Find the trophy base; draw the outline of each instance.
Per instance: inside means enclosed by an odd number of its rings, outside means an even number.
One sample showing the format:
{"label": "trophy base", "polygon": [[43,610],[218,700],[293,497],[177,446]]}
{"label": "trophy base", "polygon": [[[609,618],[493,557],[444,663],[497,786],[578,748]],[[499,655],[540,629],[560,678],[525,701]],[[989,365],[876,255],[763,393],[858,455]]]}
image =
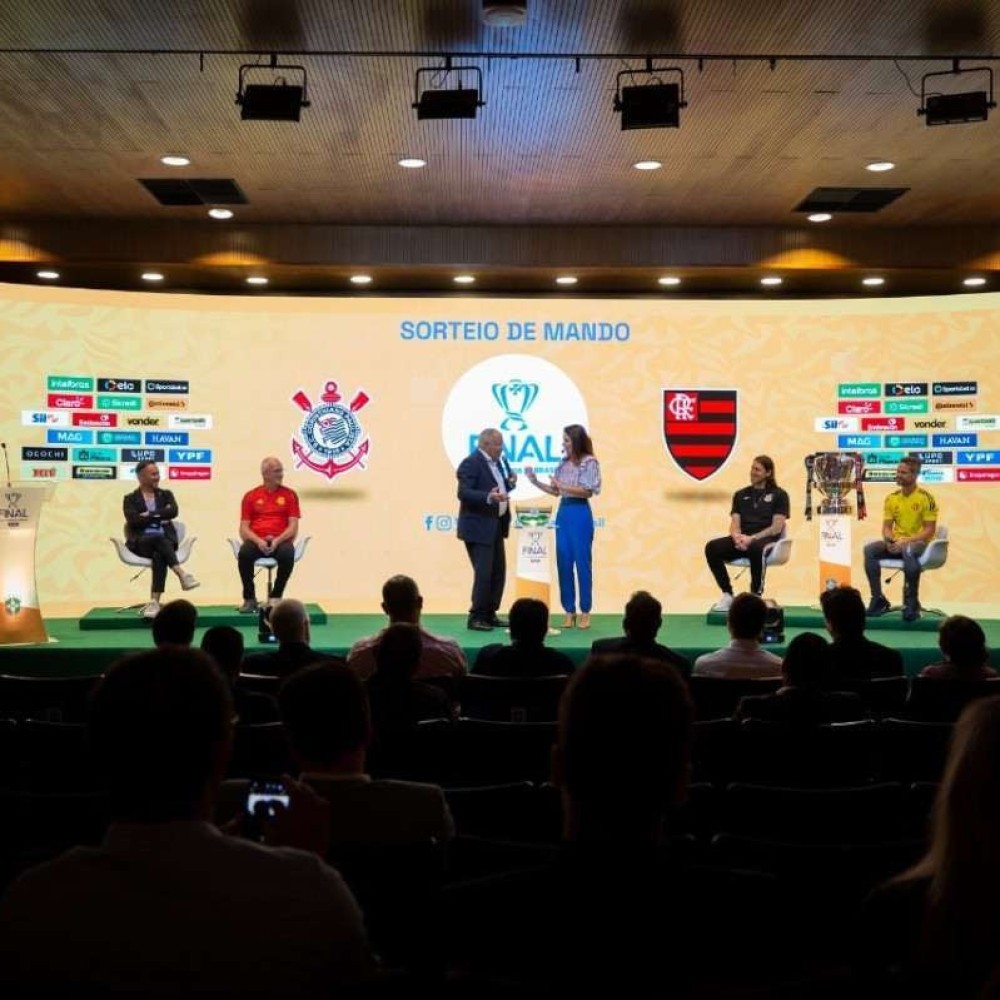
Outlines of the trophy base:
{"label": "trophy base", "polygon": [[853,506],[849,503],[845,501],[836,501],[828,500],[820,503],[818,509],[820,515],[832,515],[836,516],[843,515],[851,515],[853,512]]}

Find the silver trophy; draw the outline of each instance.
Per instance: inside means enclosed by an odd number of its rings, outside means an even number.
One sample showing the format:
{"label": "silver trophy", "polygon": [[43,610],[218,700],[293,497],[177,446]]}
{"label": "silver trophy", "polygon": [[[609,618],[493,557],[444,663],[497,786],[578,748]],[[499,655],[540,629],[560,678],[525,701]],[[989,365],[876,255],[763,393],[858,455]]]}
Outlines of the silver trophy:
{"label": "silver trophy", "polygon": [[819,452],[806,456],[805,463],[807,474],[806,503],[806,518],[812,520],[812,489],[814,484],[824,498],[819,505],[819,514],[824,515],[850,515],[853,511],[849,496],[852,490],[857,492],[857,512],[859,520],[866,518],[866,508],[863,487],[864,458],[859,452]]}

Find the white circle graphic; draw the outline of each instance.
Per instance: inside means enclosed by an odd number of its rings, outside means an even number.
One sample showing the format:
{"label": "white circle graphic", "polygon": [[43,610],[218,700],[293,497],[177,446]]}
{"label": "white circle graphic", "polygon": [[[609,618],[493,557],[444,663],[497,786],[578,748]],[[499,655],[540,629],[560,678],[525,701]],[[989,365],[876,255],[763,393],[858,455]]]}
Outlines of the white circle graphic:
{"label": "white circle graphic", "polygon": [[533,467],[537,475],[547,480],[562,457],[562,436],[565,425],[578,424],[588,427],[586,406],[582,394],[569,376],[553,363],[531,355],[509,354],[494,357],[473,366],[455,382],[444,405],[442,416],[442,439],[448,459],[455,468],[475,448],[478,435],[483,428],[495,427],[503,434],[505,456],[519,479],[512,497],[515,501],[529,501],[545,495],[528,481],[524,473],[525,467]]}

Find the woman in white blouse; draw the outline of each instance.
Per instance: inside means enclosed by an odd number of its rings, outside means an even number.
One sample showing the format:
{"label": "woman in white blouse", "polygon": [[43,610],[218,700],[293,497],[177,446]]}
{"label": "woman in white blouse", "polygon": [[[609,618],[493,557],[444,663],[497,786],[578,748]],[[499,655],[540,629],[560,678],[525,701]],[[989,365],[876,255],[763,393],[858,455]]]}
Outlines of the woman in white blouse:
{"label": "woman in white blouse", "polygon": [[565,612],[563,627],[589,628],[592,605],[592,546],[594,534],[594,521],[588,498],[600,493],[601,485],[600,465],[594,456],[592,442],[584,427],[577,423],[564,427],[563,442],[564,457],[548,483],[538,480],[532,467],[524,470],[530,482],[546,493],[561,498],[556,520],[556,552],[561,605]]}

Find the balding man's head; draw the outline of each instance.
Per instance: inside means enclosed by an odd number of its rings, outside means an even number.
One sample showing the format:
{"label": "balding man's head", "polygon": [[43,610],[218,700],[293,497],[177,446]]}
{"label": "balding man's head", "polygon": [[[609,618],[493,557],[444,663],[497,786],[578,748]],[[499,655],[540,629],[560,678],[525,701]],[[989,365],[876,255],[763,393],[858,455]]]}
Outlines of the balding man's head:
{"label": "balding man's head", "polygon": [[294,642],[307,642],[309,638],[309,618],[305,606],[301,601],[294,599],[281,599],[272,609],[269,616],[269,621],[273,632],[279,643]]}

